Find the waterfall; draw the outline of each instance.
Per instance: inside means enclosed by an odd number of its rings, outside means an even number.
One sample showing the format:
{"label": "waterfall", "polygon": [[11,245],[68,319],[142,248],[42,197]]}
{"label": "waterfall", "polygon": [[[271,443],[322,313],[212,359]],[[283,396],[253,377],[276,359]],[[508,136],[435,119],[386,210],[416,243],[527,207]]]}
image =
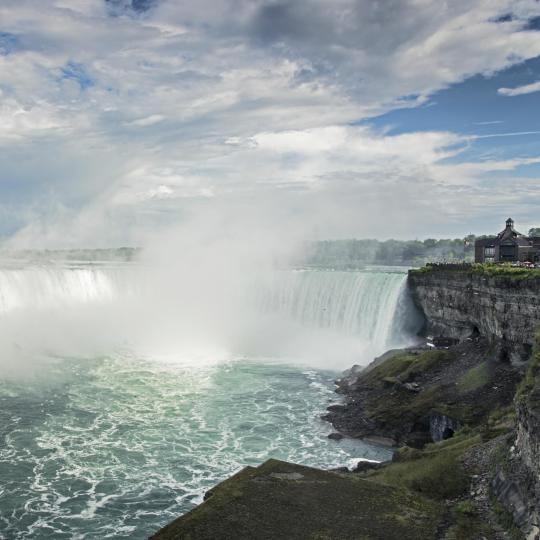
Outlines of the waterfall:
{"label": "waterfall", "polygon": [[356,337],[364,343],[369,343],[374,350],[380,351],[403,338],[401,319],[409,314],[403,309],[405,290],[406,274],[402,271],[387,271],[379,269],[370,271],[332,271],[310,270],[284,271],[276,273],[261,301],[265,312],[276,312],[289,317],[307,326],[324,329],[328,329]]}
{"label": "waterfall", "polygon": [[133,280],[126,279],[126,268],[110,266],[104,267],[83,266],[79,267],[57,266],[31,266],[20,268],[8,268],[0,269],[0,315],[16,310],[36,310],[81,304],[110,302],[127,293],[134,284]]}
{"label": "waterfall", "polygon": [[305,270],[281,270],[262,276],[233,276],[235,283],[231,285],[229,276],[223,280],[218,267],[213,274],[186,280],[173,273],[169,279],[161,279],[151,266],[103,264],[60,265],[60,264],[0,268],[0,343],[15,343],[20,347],[63,352],[70,341],[70,351],[76,350],[79,338],[86,342],[91,351],[107,352],[107,347],[124,345],[151,352],[161,348],[173,354],[186,350],[219,350],[237,356],[247,355],[306,360],[324,366],[334,366],[369,361],[389,348],[410,343],[413,312],[405,289],[406,275],[403,270],[377,269],[357,271]]}

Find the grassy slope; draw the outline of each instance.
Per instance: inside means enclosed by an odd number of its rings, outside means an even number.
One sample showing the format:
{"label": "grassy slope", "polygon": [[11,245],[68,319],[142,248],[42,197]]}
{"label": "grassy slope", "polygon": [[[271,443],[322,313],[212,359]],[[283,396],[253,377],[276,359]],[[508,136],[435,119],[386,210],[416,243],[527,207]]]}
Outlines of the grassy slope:
{"label": "grassy slope", "polygon": [[157,540],[183,539],[188,540],[243,539],[276,540],[315,539],[337,540],[384,539],[395,538],[415,540],[422,538],[434,538],[444,511],[441,503],[403,488],[362,479],[358,475],[333,473],[274,460],[270,460],[257,468],[248,468],[222,483],[212,490],[212,496],[203,504],[158,532],[152,539]]}
{"label": "grassy slope", "polygon": [[[494,360],[493,355],[488,349],[480,349],[473,359],[458,347],[453,350],[434,350],[415,355],[407,352],[395,355],[358,378],[355,403],[350,406],[359,408],[359,413],[373,420],[391,435],[393,431],[397,432],[405,426],[416,424],[425,420],[434,411],[450,416],[465,425],[473,426],[486,425],[489,415],[500,408],[507,408],[511,403],[515,385],[515,378],[509,369]],[[409,392],[401,383],[417,382],[420,390],[416,393]]]}
{"label": "grassy slope", "polygon": [[422,451],[405,448],[400,450],[396,457],[399,461],[367,474],[369,479],[389,485],[404,487],[436,501],[446,502],[446,526],[444,532],[439,527],[440,537],[456,540],[469,540],[473,538],[494,538],[494,533],[489,524],[483,522],[477,513],[473,503],[468,497],[468,490],[470,482],[470,474],[463,465],[461,459],[468,450],[483,443],[483,437],[475,431],[465,431],[444,442],[429,445]]}

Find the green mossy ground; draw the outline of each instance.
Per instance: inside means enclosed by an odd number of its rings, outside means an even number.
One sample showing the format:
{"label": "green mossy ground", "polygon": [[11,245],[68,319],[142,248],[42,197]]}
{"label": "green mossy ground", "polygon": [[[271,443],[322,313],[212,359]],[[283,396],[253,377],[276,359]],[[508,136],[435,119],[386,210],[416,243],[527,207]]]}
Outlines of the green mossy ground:
{"label": "green mossy ground", "polygon": [[439,369],[452,360],[453,356],[448,350],[431,350],[418,355],[406,352],[395,355],[366,373],[363,379],[367,382],[379,387],[384,378],[389,377],[394,377],[401,382],[407,382],[414,379],[419,375],[428,371]]}
{"label": "green mossy ground", "polygon": [[413,275],[446,272],[451,272],[478,275],[486,277],[504,277],[519,281],[530,279],[540,279],[540,268],[515,267],[508,263],[473,263],[475,264],[453,265],[426,265],[420,268],[410,270],[409,273]]}
{"label": "green mossy ground", "polygon": [[[356,436],[376,436],[389,438],[403,444],[422,446],[430,437],[428,430],[430,415],[437,413],[451,417],[462,425],[471,426],[487,425],[491,413],[511,405],[519,375],[512,367],[497,360],[497,355],[487,342],[481,340],[457,346],[449,350],[405,351],[395,354],[383,362],[358,376],[353,384],[345,383],[343,392],[352,397],[343,408],[330,412],[327,418],[332,422],[338,431]],[[406,383],[415,383],[414,388],[408,387]]]}
{"label": "green mossy ground", "polygon": [[482,362],[482,363],[470,369],[459,378],[457,383],[458,389],[461,393],[466,393],[477,389],[487,384],[491,379],[489,366],[487,362]]}
{"label": "green mossy ground", "polygon": [[434,538],[444,513],[444,507],[440,502],[399,486],[392,486],[362,478],[358,475],[329,472],[273,460],[269,460],[258,468],[247,468],[214,488],[211,495],[203,504],[176,520],[153,536],[152,540],[169,540],[173,539],[200,540],[232,539],[237,540],[306,540],[391,539],[413,540]]}
{"label": "green mossy ground", "polygon": [[468,477],[459,460],[466,450],[482,442],[482,436],[475,432],[461,433],[446,441],[428,445],[422,450],[417,450],[406,447],[399,450],[395,457],[397,461],[386,467],[374,471],[368,476],[372,479],[386,484],[402,486],[432,498],[441,500],[458,497],[464,494],[469,484]]}

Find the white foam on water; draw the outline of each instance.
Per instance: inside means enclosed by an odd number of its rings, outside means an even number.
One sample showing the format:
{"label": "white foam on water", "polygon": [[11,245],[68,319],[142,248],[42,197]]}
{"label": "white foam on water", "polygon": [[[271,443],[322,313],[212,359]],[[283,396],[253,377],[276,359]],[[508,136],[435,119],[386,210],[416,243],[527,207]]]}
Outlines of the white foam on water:
{"label": "white foam on water", "polygon": [[[60,387],[44,391],[36,387],[14,398],[2,398],[3,414],[25,403],[24,430],[14,428],[0,448],[0,470],[8,469],[0,499],[0,523],[10,538],[49,538],[52,530],[57,538],[144,538],[174,517],[201,501],[204,492],[216,483],[247,465],[255,465],[271,457],[317,466],[351,465],[360,458],[381,459],[388,457],[388,452],[356,441],[331,441],[326,438],[332,427],[319,419],[332,393],[334,374],[313,370],[303,373],[296,368],[273,364],[267,365],[241,360],[198,369],[193,366],[167,366],[131,355],[119,355],[89,363],[66,358],[66,369],[73,369],[73,377]],[[25,500],[24,506],[18,506],[17,500]]]}

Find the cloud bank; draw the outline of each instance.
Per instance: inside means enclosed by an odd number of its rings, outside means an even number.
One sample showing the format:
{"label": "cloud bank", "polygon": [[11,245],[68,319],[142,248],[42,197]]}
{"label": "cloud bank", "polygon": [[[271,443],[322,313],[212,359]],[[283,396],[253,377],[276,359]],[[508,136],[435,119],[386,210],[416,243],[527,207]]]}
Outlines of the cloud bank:
{"label": "cloud bank", "polygon": [[[196,3],[167,0],[5,0],[0,7],[0,128],[2,196],[0,230],[10,245],[60,247],[101,245],[140,244],[151,233],[205,212],[235,215],[255,209],[271,221],[302,225],[306,237],[364,236],[418,236],[428,228],[431,234],[461,232],[476,224],[465,216],[515,212],[527,219],[529,208],[539,203],[535,178],[514,174],[532,163],[523,158],[509,160],[487,153],[481,162],[467,163],[467,149],[475,141],[470,136],[444,131],[392,135],[366,126],[362,121],[395,108],[425,106],[434,93],[476,74],[488,76],[540,54],[539,34],[526,25],[540,14],[540,4],[532,0],[406,1],[341,0],[325,1],[202,0]],[[512,182],[512,199],[503,198],[505,183]],[[494,180],[486,180],[493,171],[500,171]]]}

